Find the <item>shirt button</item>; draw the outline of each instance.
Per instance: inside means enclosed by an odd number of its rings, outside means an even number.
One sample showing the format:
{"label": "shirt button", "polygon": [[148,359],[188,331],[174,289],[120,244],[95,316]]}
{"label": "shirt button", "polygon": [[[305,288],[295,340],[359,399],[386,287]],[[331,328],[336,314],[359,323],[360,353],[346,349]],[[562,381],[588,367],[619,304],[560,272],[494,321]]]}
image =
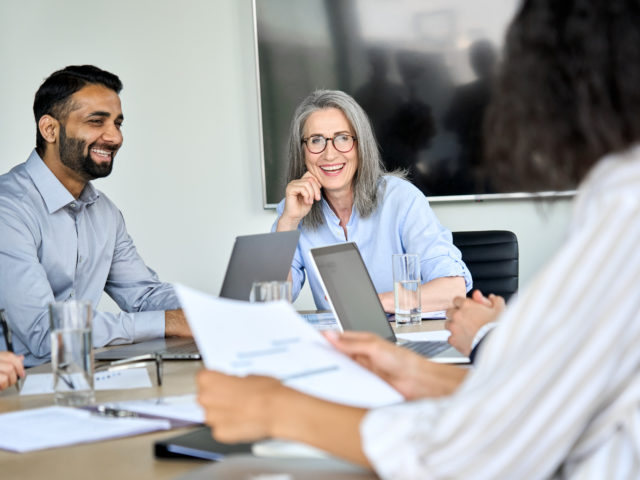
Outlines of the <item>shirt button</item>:
{"label": "shirt button", "polygon": [[76,203],[71,203],[70,206],[72,208],[76,208]]}

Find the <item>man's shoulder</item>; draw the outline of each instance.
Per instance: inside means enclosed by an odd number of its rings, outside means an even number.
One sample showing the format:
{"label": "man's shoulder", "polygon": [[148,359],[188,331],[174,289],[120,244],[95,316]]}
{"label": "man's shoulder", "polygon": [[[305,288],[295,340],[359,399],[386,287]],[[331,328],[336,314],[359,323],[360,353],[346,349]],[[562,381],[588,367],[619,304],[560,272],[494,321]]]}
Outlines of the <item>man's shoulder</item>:
{"label": "man's shoulder", "polygon": [[101,190],[95,189],[97,196],[95,203],[96,206],[98,206],[99,210],[102,214],[108,214],[113,216],[116,218],[123,217],[122,213],[118,206]]}
{"label": "man's shoulder", "polygon": [[23,207],[30,203],[29,194],[35,190],[33,183],[25,168],[24,162],[14,167],[8,172],[0,176],[0,206],[5,208],[10,207]]}
{"label": "man's shoulder", "polygon": [[29,178],[26,168],[26,163],[21,163],[13,167],[7,172],[1,175],[0,176],[0,185],[2,185],[2,189],[0,191],[0,195],[5,194],[9,189],[24,188]]}

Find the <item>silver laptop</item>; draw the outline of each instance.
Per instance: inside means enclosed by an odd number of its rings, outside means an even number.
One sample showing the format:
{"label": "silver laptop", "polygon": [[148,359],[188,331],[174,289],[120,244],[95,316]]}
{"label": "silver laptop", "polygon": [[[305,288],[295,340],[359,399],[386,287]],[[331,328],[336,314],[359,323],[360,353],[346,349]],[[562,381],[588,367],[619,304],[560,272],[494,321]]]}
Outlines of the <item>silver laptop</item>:
{"label": "silver laptop", "polygon": [[[277,232],[236,237],[219,297],[248,301],[252,284],[257,281],[283,281],[287,280],[298,241],[300,231]],[[192,338],[161,338],[117,347],[95,354],[95,360],[118,360],[150,353],[160,353],[165,360],[197,360],[201,358],[195,343]]]}
{"label": "silver laptop", "polygon": [[293,258],[298,242],[300,233],[297,229],[293,231],[277,232],[237,237],[232,252],[220,293],[220,297],[238,300],[248,301],[253,282],[270,281],[286,281],[290,272]]}
{"label": "silver laptop", "polygon": [[343,330],[356,330],[373,332],[390,341],[408,348],[435,361],[443,363],[466,363],[470,360],[445,341],[406,341],[397,339],[379,300],[379,298],[356,244],[352,242],[311,249],[312,258],[325,292],[338,323]]}

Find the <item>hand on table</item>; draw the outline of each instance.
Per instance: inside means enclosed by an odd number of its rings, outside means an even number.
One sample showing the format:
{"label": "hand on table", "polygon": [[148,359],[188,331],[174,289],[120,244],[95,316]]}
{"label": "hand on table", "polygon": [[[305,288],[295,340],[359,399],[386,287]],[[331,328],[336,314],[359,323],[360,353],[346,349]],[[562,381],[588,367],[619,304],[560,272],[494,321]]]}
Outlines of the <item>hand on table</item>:
{"label": "hand on table", "polygon": [[385,313],[391,314],[395,313],[395,305],[394,292],[392,291],[387,292],[379,293],[378,296],[382,306]]}
{"label": "hand on table", "polygon": [[172,336],[185,337],[191,337],[193,336],[183,311],[182,309],[177,309],[175,310],[169,310],[165,311],[165,336],[168,337]]}
{"label": "hand on table", "polygon": [[13,385],[17,382],[19,378],[24,378],[26,374],[23,364],[24,356],[22,355],[15,355],[14,353],[2,351],[0,354],[0,391]]}
{"label": "hand on table", "polygon": [[471,351],[472,342],[480,328],[484,325],[490,322],[495,321],[505,308],[505,302],[502,297],[492,294],[485,298],[479,290],[474,290],[470,299],[465,297],[456,297],[453,302],[453,307],[446,311],[447,320],[444,327],[451,332],[448,342],[455,348],[465,355],[469,355]]}

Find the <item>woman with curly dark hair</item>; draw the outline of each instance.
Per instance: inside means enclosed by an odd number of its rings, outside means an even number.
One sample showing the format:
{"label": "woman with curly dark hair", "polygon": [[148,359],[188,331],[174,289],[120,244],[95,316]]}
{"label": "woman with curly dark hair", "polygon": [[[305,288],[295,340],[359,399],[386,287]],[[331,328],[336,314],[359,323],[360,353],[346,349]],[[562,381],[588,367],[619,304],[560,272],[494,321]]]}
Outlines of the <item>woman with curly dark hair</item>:
{"label": "woman with curly dark hair", "polygon": [[383,478],[619,479],[640,478],[640,295],[633,293],[640,282],[640,38],[640,0],[524,0],[508,33],[507,47],[486,124],[486,139],[496,178],[536,190],[549,177],[560,187],[580,182],[567,240],[539,275],[501,314],[499,304],[459,298],[447,315],[488,320],[500,316],[498,324],[480,350],[474,370],[463,371],[451,366],[438,366],[372,336],[353,332],[330,338],[334,345],[382,377],[406,397],[407,402],[369,411],[320,401],[265,377],[236,378],[205,371],[199,376],[200,400],[217,437],[230,441],[272,436],[303,441],[375,470]]}

